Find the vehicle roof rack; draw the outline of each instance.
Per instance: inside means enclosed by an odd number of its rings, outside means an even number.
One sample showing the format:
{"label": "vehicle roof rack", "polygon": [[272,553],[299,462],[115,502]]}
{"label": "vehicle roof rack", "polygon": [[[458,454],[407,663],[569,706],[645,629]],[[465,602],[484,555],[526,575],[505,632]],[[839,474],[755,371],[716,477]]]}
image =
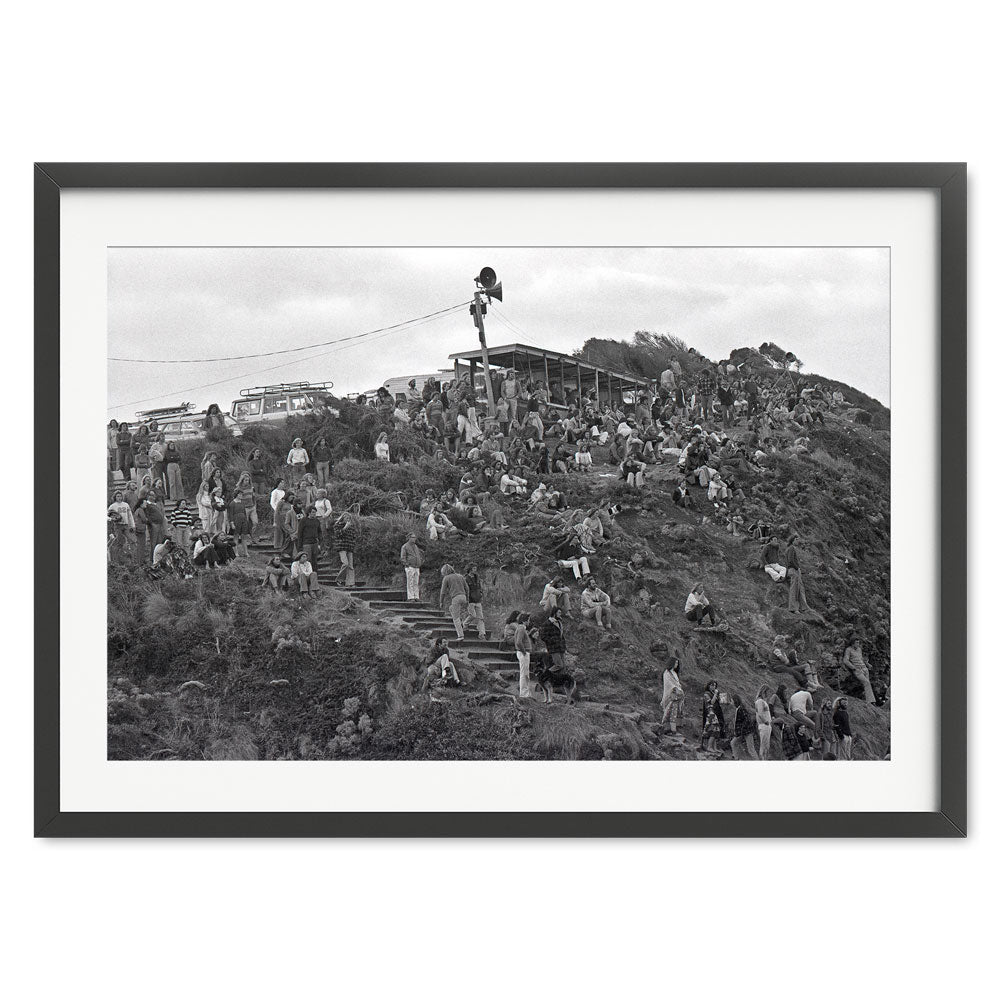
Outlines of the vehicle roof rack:
{"label": "vehicle roof rack", "polygon": [[270,393],[284,393],[305,390],[323,390],[332,388],[333,383],[328,381],[318,383],[303,381],[242,389],[239,394],[244,397],[262,395]]}
{"label": "vehicle roof rack", "polygon": [[183,402],[173,406],[137,411],[135,416],[141,419],[152,419],[164,416],[170,416],[181,415],[188,413],[194,409],[195,403]]}

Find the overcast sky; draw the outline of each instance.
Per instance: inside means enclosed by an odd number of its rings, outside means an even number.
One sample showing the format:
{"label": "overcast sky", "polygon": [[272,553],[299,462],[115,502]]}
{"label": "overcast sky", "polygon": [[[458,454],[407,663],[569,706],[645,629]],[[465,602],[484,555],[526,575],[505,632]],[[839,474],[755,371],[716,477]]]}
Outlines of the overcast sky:
{"label": "overcast sky", "polygon": [[[521,341],[569,353],[590,337],[625,339],[638,329],[674,334],[715,360],[728,355],[731,349],[771,340],[803,359],[804,369],[840,379],[889,404],[889,253],[888,249],[646,248],[577,249],[299,248],[256,249],[118,248],[108,250],[109,357],[168,359],[246,355],[330,341],[409,320],[471,299],[474,275],[490,264],[503,280],[505,301],[486,316],[487,342],[492,346]],[[130,418],[136,410],[190,400],[202,408],[215,401],[225,410],[243,387],[286,381],[332,381],[335,395],[371,389],[392,376],[428,373],[449,366],[448,354],[479,346],[471,316],[464,310],[413,328],[294,355],[217,363],[156,365],[108,361],[109,417]],[[501,316],[520,329],[512,332]]]}

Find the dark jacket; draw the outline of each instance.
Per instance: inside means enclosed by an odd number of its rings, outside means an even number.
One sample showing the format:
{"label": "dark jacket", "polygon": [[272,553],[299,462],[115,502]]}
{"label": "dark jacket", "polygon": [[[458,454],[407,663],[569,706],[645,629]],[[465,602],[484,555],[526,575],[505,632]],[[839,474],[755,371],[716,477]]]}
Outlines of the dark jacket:
{"label": "dark jacket", "polygon": [[545,645],[547,649],[550,653],[565,653],[566,649],[565,639],[563,627],[558,623],[548,618],[541,626],[539,630],[539,637]]}
{"label": "dark jacket", "polygon": [[299,545],[312,544],[318,544],[321,536],[321,527],[319,519],[306,516],[299,522],[298,537]]}
{"label": "dark jacket", "polygon": [[480,578],[477,575],[469,574],[465,577],[468,588],[468,599],[470,603],[478,604],[482,602],[482,590]]}

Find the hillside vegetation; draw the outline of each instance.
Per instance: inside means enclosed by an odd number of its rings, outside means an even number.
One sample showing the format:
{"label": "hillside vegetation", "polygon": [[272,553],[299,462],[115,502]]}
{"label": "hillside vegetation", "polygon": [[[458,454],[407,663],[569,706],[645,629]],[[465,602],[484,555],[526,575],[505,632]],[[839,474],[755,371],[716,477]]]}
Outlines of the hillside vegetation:
{"label": "hillside vegetation", "polygon": [[[677,473],[670,464],[653,466],[643,492],[625,490],[604,448],[596,448],[594,473],[544,476],[578,509],[612,496],[622,505],[612,537],[592,561],[592,571],[614,602],[614,629],[609,634],[577,615],[566,624],[568,658],[582,680],[580,703],[519,703],[504,680],[457,655],[463,687],[420,692],[426,645],[398,621],[333,588],[310,604],[260,588],[262,557],[251,557],[191,580],[153,580],[142,567],[109,566],[108,655],[108,754],[111,759],[669,759],[699,756],[700,695],[708,679],[717,679],[722,690],[751,700],[761,683],[781,684],[773,649],[782,645],[819,665],[823,696],[859,693],[839,664],[848,635],[860,634],[881,705],[851,699],[857,758],[881,758],[889,752],[890,635],[889,630],[889,412],[876,401],[846,386],[810,374],[808,381],[841,388],[850,404],[811,429],[808,454],[775,454],[741,485],[746,498],[723,515],[696,489],[693,509],[681,509],[670,500]],[[290,418],[286,426],[256,425],[242,436],[182,446],[185,483],[193,496],[205,447],[216,451],[227,480],[234,481],[257,446],[277,476],[294,436],[311,443],[323,435],[334,450],[332,502],[359,513],[358,576],[369,582],[403,586],[398,550],[418,520],[406,512],[426,492],[457,488],[463,469],[433,456],[426,440],[406,429],[389,435],[394,464],[375,463],[369,456],[383,423],[375,411],[343,402],[338,416]],[[428,543],[422,572],[425,596],[435,596],[442,564],[479,564],[488,626],[496,633],[513,607],[537,614],[542,587],[556,572],[550,529],[519,500],[502,504],[507,531]],[[652,379],[672,360],[692,374],[706,364],[675,340],[642,333],[631,343],[588,341],[580,351],[594,361]],[[740,528],[760,520],[784,536],[795,532],[812,614],[786,612],[787,590],[756,567],[760,544]],[[667,654],[679,656],[687,700],[680,741],[665,739],[659,729],[661,680]],[[726,634],[697,630],[682,616],[686,594],[701,580],[731,627]],[[750,350],[733,352],[732,362],[774,373],[774,361]]]}

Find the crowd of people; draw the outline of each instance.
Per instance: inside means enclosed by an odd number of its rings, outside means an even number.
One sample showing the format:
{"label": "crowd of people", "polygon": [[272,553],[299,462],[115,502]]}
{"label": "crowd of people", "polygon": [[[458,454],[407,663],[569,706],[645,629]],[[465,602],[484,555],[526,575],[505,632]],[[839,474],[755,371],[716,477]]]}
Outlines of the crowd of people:
{"label": "crowd of people", "polygon": [[[412,381],[401,399],[381,388],[369,404],[382,419],[369,457],[385,464],[406,460],[392,453],[391,433],[401,426],[425,439],[428,453],[454,467],[458,486],[407,499],[414,526],[399,554],[408,601],[419,601],[427,545],[464,535],[505,534],[512,516],[536,524],[535,540],[552,561],[538,612],[512,611],[503,627],[502,642],[518,655],[520,698],[530,698],[532,669],[557,677],[566,670],[566,620],[576,614],[607,632],[613,628],[612,598],[601,585],[601,548],[613,541],[619,498],[647,491],[652,466],[666,466],[674,503],[761,541],[759,567],[773,583],[786,586],[789,612],[809,613],[797,536],[789,531],[782,542],[764,516],[749,514],[750,483],[766,475],[773,455],[798,456],[810,450],[808,431],[845,402],[843,395],[785,372],[752,373],[731,364],[708,365],[693,377],[674,364],[636,392],[630,407],[587,393],[547,386],[511,370],[494,374],[495,416],[489,417],[467,374],[452,382]],[[336,488],[330,477],[332,453],[326,438],[292,440],[281,470],[270,468],[258,449],[251,451],[236,482],[228,482],[210,446],[201,460],[199,485],[189,498],[177,449],[151,420],[134,428],[112,421],[108,428],[109,469],[121,482],[109,504],[109,561],[147,564],[153,574],[173,573],[186,578],[248,556],[248,544],[268,538],[277,554],[265,565],[262,587],[317,598],[319,562],[328,556],[338,567],[337,583],[354,587],[357,526],[352,511],[336,509]],[[781,686],[745,701],[733,695],[736,713],[731,745],[766,760],[775,726],[782,744],[809,739],[809,749],[850,755],[850,724],[845,705],[828,707],[804,707]],[[473,629],[480,638],[487,635],[479,570],[443,565],[437,603],[450,613],[458,643]],[[619,492],[590,507],[572,507],[563,491],[545,482],[552,475],[594,475],[594,447],[618,467]],[[725,629],[727,625],[700,582],[688,593],[682,615],[698,629]],[[703,744],[710,753],[729,735],[721,705],[725,696],[715,685],[703,701]],[[684,702],[678,661],[664,673],[663,722],[673,732]],[[427,677],[460,683],[446,645],[432,648]],[[852,641],[842,663],[874,701],[868,670],[860,649]]]}
{"label": "crowd of people", "polygon": [[[752,699],[744,699],[739,693],[727,694],[713,678],[707,682],[701,694],[700,749],[713,756],[722,756],[727,746],[734,760],[743,755],[752,760],[823,760],[852,759],[853,736],[847,697],[823,697],[817,704],[812,696],[818,688],[803,681],[792,686],[780,682],[773,688],[761,683]],[[680,658],[675,654],[669,657],[663,673],[662,714],[661,725],[666,732],[677,735],[679,720],[684,717],[685,696]],[[730,725],[724,710],[726,704],[732,705],[734,710]]]}

